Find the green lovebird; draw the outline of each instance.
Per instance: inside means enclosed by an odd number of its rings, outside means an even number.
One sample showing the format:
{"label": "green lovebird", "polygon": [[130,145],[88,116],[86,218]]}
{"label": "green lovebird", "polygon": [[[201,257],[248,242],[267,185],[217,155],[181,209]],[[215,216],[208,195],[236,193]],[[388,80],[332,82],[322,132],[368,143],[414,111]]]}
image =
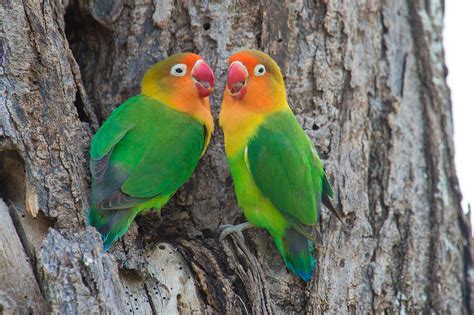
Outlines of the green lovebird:
{"label": "green lovebird", "polygon": [[210,67],[198,55],[191,53],[183,53],[174,55],[152,66],[145,74],[141,86],[141,94],[130,98],[114,110],[92,139],[90,154],[90,166],[92,178],[92,193],[89,223],[101,233],[106,251],[114,241],[125,233],[137,214],[152,209],[158,211],[191,176],[208,145],[214,126],[210,108],[209,98],[214,86],[214,75]]}
{"label": "green lovebird", "polygon": [[284,81],[279,68],[275,61],[265,53],[254,50],[243,50],[232,55],[228,62],[229,68],[227,86],[222,103],[219,121],[224,133],[226,155],[234,183],[237,200],[248,222],[235,226],[225,226],[221,234],[221,239],[230,233],[240,231],[252,225],[266,229],[272,237],[288,269],[306,281],[311,279],[315,263],[312,253],[314,240],[313,227],[317,222],[322,202],[340,218],[339,210],[334,209],[330,200],[333,192],[315,148],[297,121],[287,102]]}

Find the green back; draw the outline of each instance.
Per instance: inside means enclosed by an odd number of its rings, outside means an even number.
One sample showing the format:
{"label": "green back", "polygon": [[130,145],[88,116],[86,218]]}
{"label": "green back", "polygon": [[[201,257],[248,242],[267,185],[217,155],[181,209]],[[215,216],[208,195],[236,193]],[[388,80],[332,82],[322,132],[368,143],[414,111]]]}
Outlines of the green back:
{"label": "green back", "polygon": [[205,135],[205,127],[190,116],[172,109],[157,100],[144,96],[136,96],[128,100],[114,111],[101,127],[92,140],[91,147],[92,198],[93,206],[98,209],[122,209],[129,208],[142,204],[152,197],[171,195],[190,178],[198,162],[204,147]]}
{"label": "green back", "polygon": [[248,166],[255,182],[264,195],[268,197],[279,211],[287,218],[290,224],[303,234],[307,234],[306,230],[303,225],[314,225],[317,221],[321,198],[323,190],[323,182],[325,174],[321,163],[312,144],[302,129],[291,111],[283,111],[272,114],[265,119],[258,131],[257,135],[249,142],[246,153]]}

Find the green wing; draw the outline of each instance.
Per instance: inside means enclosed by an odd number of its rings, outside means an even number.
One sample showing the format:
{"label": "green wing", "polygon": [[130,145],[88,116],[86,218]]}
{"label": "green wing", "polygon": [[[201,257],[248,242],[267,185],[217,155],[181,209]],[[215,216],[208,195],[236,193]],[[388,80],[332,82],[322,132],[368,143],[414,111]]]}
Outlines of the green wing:
{"label": "green wing", "polygon": [[264,195],[268,197],[276,207],[288,220],[291,225],[301,233],[306,235],[309,231],[305,226],[316,224],[324,185],[326,180],[322,164],[308,138],[290,111],[274,113],[265,119],[256,136],[248,143],[246,155],[248,167],[255,182]]}
{"label": "green wing", "polygon": [[200,123],[184,113],[176,111],[153,99],[143,96],[138,96],[132,98],[115,110],[94,136],[91,147],[92,200],[94,208],[105,210],[110,209],[125,209],[141,204],[154,197],[171,195],[182,185],[187,181],[194,171],[204,147],[205,129]]}

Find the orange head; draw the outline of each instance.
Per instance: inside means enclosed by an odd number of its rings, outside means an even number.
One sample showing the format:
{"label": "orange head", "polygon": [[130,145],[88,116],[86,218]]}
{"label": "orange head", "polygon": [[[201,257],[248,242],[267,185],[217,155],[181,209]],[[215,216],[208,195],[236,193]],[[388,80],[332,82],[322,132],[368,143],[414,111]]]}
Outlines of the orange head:
{"label": "orange head", "polygon": [[192,53],[182,53],[170,56],[166,59],[159,62],[152,66],[146,73],[142,81],[142,94],[148,96],[160,99],[173,99],[199,97],[202,98],[208,97],[212,92],[214,87],[214,75],[212,70],[207,63],[203,61],[199,55]]}
{"label": "orange head", "polygon": [[225,90],[223,103],[229,102],[236,103],[243,105],[251,110],[264,112],[274,110],[286,104],[286,96],[283,78],[279,67],[273,59],[268,55],[260,51],[254,50],[241,50],[232,55],[228,61],[229,67],[226,92]]}

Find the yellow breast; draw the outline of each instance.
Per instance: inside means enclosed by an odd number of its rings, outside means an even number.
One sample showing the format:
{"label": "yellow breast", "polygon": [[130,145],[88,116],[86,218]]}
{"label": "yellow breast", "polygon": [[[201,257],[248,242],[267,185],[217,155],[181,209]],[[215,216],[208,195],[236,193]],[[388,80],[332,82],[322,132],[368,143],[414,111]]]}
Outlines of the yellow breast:
{"label": "yellow breast", "polygon": [[223,106],[219,116],[219,123],[224,133],[226,154],[229,156],[233,156],[245,147],[249,141],[250,138],[254,136],[259,126],[262,122],[264,118],[264,114],[240,110],[231,105],[230,107]]}

